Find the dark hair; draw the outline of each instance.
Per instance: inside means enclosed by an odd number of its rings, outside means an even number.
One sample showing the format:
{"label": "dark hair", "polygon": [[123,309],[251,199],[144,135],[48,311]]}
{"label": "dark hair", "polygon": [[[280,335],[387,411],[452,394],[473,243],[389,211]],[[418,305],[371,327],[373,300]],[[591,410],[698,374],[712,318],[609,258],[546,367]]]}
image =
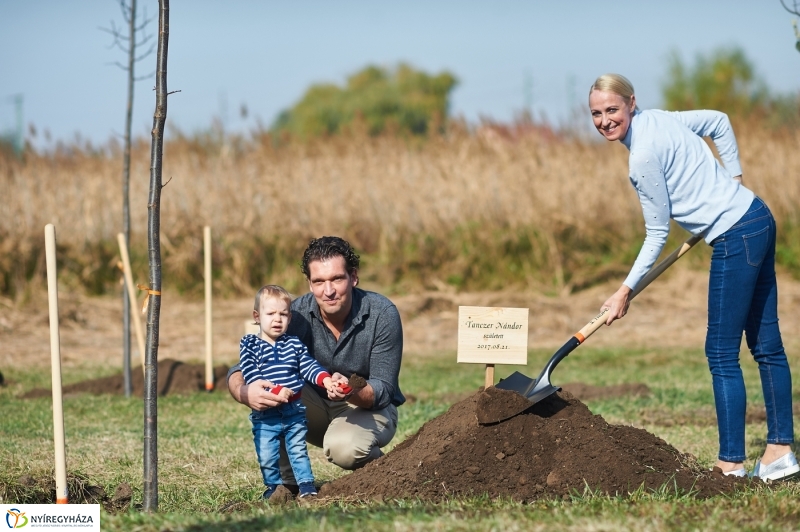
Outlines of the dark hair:
{"label": "dark hair", "polygon": [[355,252],[350,243],[340,237],[332,236],[324,236],[319,238],[311,239],[308,246],[304,252],[301,265],[301,269],[306,278],[310,278],[309,263],[315,261],[320,261],[335,257],[340,255],[344,260],[347,273],[351,275],[358,271],[360,258]]}

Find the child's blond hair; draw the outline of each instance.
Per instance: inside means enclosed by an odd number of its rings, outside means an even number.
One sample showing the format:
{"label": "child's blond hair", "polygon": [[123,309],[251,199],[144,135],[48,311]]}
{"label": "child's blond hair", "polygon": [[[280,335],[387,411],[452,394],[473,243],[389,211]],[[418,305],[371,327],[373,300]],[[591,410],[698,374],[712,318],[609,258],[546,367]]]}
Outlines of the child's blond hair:
{"label": "child's blond hair", "polygon": [[261,302],[269,298],[274,298],[283,300],[290,307],[292,300],[292,298],[288,291],[282,287],[277,285],[266,285],[260,288],[255,297],[254,309],[256,312],[260,312],[260,306]]}

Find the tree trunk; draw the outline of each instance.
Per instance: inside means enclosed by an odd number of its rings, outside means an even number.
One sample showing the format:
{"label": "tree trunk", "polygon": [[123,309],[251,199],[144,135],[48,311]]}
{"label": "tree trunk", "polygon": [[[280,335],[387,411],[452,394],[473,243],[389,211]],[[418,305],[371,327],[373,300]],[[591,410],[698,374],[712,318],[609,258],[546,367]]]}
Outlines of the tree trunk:
{"label": "tree trunk", "polygon": [[160,199],[162,187],[162,162],[164,129],[167,112],[167,70],[169,19],[169,0],[159,0],[159,24],[156,78],[156,104],[153,123],[151,147],[151,162],[148,213],[149,287],[148,293],[146,354],[145,361],[144,414],[144,483],[143,510],[152,512],[158,510],[157,457],[157,363],[159,324],[161,301],[160,207]]}
{"label": "tree trunk", "polygon": [[[129,196],[131,145],[133,100],[134,96],[136,35],[136,0],[131,0],[130,5],[128,62],[127,72],[128,76],[128,86],[124,140],[122,188],[123,196],[123,233],[127,249],[130,250],[130,229]],[[124,392],[126,397],[131,397],[131,348],[130,325],[131,321],[129,293],[123,277],[123,362]]]}

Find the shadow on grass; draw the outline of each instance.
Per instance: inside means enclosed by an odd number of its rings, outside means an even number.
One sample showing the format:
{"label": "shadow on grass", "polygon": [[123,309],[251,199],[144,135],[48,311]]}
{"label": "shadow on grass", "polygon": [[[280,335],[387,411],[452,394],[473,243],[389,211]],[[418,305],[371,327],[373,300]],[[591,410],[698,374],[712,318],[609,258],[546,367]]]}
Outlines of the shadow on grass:
{"label": "shadow on grass", "polygon": [[374,525],[378,523],[388,524],[400,517],[412,517],[416,520],[428,513],[440,514],[442,509],[427,505],[410,503],[408,508],[400,508],[383,504],[372,506],[366,505],[357,507],[335,503],[312,503],[313,505],[292,502],[285,505],[272,507],[259,503],[247,504],[248,508],[242,508],[243,512],[256,511],[260,508],[274,514],[247,517],[238,520],[235,513],[229,515],[225,521],[201,523],[188,526],[183,530],[192,531],[227,531],[233,528],[244,531],[281,530],[313,530],[324,529],[326,523],[335,524],[338,529],[348,530],[360,523],[370,522]]}

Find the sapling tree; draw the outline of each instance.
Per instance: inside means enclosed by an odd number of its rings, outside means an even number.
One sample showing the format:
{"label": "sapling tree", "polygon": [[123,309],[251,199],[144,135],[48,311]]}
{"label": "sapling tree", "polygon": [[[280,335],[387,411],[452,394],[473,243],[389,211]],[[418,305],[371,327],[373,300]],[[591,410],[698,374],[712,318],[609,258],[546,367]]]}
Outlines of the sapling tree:
{"label": "sapling tree", "polygon": [[[137,0],[117,0],[125,23],[125,28],[119,28],[112,20],[109,28],[100,28],[111,35],[113,39],[112,46],[121,49],[127,56],[127,63],[114,62],[127,73],[127,93],[125,126],[123,144],[122,201],[123,218],[122,222],[125,245],[129,250],[130,234],[129,194],[132,122],[135,81],[151,77],[153,74],[137,79],[135,72],[136,64],[152,54],[156,43],[153,39],[153,34],[148,34],[146,30],[152,19],[147,17],[145,12],[140,15],[137,10]],[[123,277],[123,373],[125,397],[131,397],[130,355],[131,346],[130,337],[131,308],[128,288]]]}
{"label": "sapling tree", "polygon": [[[780,0],[782,5],[785,10],[794,15],[800,17],[800,0],[792,0],[790,3],[784,0]],[[796,48],[800,53],[800,31],[798,31],[797,21],[794,19],[793,24],[796,40]]]}
{"label": "sapling tree", "polygon": [[159,0],[156,82],[155,88],[156,102],[152,129],[150,179],[148,211],[149,286],[147,290],[147,327],[144,393],[144,475],[143,510],[153,512],[158,510],[157,457],[157,364],[161,294],[160,213],[160,202],[162,186],[162,163],[164,130],[167,113],[167,69],[169,22],[169,0]]}

